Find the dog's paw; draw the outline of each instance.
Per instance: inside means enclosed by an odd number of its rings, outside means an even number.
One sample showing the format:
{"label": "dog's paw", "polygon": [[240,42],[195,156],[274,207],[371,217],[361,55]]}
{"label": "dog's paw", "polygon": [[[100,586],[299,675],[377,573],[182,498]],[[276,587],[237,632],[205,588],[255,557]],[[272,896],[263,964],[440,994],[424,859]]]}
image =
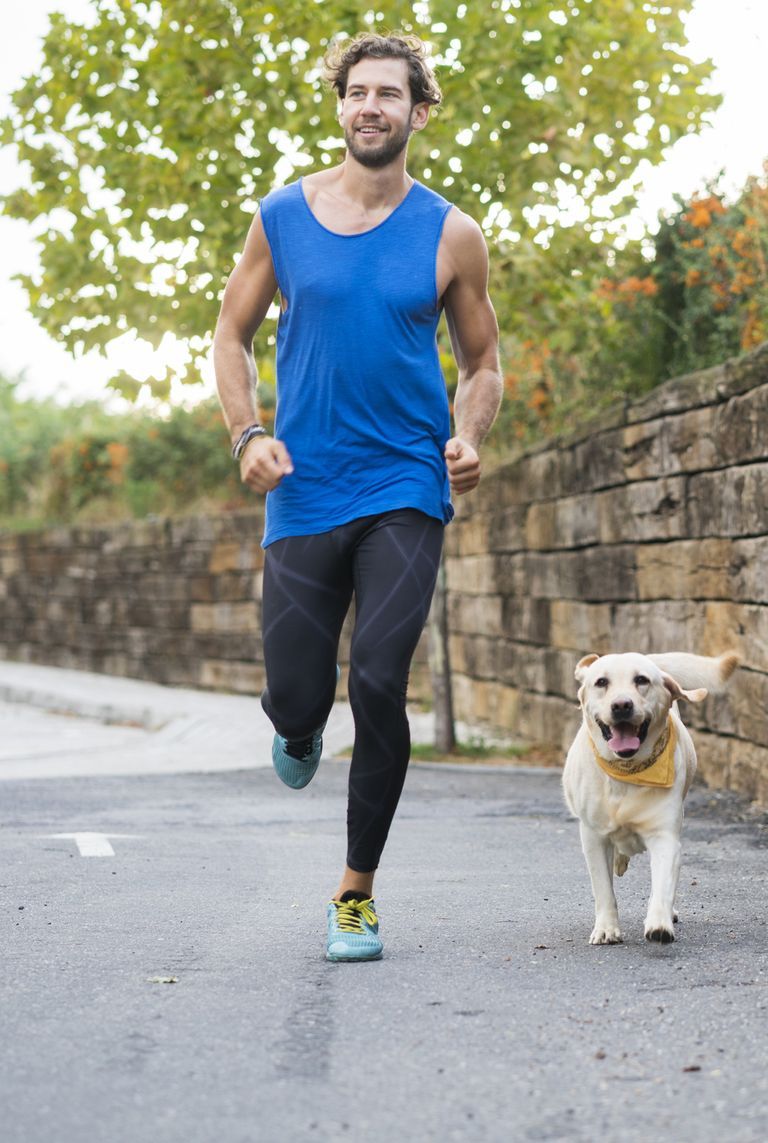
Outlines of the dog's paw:
{"label": "dog's paw", "polygon": [[607,924],[609,925],[596,924],[589,938],[589,943],[593,945],[618,944],[624,942],[618,925]]}
{"label": "dog's paw", "polygon": [[675,939],[674,933],[671,928],[663,927],[646,927],[645,932],[645,938],[649,941],[662,944],[672,943]]}

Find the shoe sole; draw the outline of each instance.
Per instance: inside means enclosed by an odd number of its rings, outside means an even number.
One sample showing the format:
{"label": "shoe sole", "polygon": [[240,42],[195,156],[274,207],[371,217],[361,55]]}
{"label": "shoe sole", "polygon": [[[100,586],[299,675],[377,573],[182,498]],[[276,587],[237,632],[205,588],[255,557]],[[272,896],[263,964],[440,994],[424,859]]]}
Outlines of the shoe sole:
{"label": "shoe sole", "polygon": [[357,962],[371,961],[381,959],[383,955],[383,949],[377,953],[370,955],[348,956],[326,953],[326,960],[335,963],[341,963],[348,962],[352,963]]}

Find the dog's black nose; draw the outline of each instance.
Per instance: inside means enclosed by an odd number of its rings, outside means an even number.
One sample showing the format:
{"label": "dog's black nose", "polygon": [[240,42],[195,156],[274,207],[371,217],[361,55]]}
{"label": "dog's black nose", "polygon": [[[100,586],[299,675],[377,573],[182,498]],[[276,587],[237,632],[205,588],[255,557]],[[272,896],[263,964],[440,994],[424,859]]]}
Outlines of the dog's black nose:
{"label": "dog's black nose", "polygon": [[611,707],[612,715],[616,718],[625,718],[629,716],[633,713],[633,701],[630,699],[620,699],[612,702]]}

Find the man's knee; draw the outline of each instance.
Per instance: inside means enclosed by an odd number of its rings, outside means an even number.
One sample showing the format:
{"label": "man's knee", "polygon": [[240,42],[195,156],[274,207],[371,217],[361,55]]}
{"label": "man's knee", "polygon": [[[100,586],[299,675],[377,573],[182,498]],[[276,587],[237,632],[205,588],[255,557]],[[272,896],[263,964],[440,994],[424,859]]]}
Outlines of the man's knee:
{"label": "man's knee", "polygon": [[388,662],[385,657],[370,654],[363,657],[353,656],[350,666],[349,689],[350,700],[353,705],[357,702],[363,705],[369,705],[378,703],[404,705],[408,676],[408,667],[399,662],[395,663]]}

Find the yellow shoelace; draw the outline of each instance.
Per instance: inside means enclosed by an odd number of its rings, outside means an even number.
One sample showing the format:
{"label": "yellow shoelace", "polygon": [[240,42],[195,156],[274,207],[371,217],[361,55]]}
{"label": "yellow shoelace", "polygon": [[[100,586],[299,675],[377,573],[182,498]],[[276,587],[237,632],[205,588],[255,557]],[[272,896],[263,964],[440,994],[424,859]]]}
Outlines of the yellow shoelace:
{"label": "yellow shoelace", "polygon": [[377,917],[372,906],[372,898],[362,901],[334,902],[337,912],[337,923],[340,930],[344,932],[355,933],[363,933],[362,920],[372,926],[377,923]]}

